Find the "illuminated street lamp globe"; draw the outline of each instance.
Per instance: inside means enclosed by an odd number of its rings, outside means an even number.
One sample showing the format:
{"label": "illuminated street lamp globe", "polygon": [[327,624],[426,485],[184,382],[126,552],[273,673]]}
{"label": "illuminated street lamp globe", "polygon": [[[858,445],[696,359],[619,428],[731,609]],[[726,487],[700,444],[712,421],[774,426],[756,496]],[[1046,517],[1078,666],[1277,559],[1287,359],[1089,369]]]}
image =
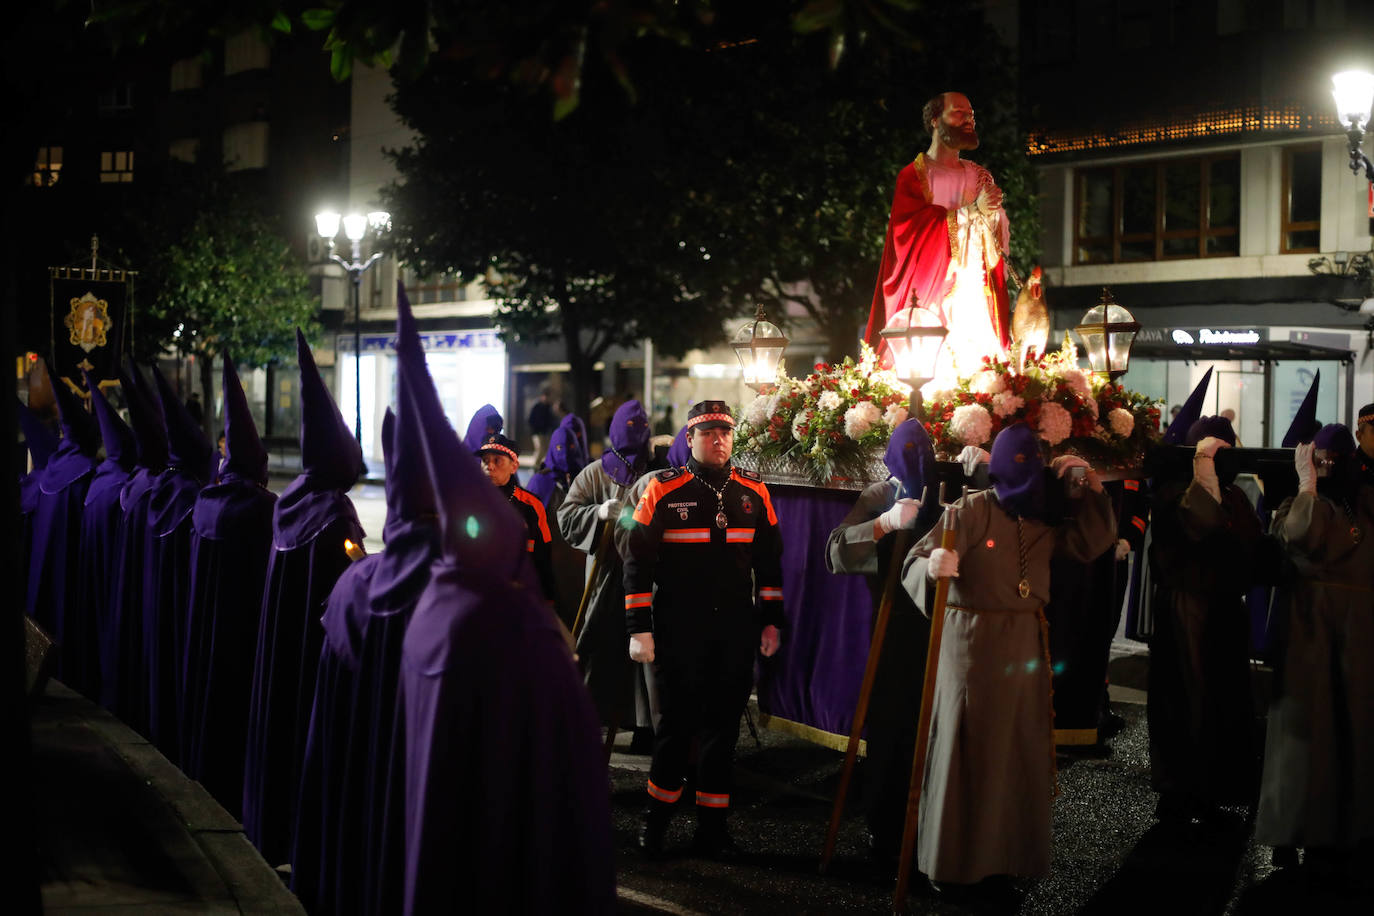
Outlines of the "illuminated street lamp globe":
{"label": "illuminated street lamp globe", "polygon": [[734,336],[731,343],[742,368],[744,383],[757,388],[774,380],[779,363],[789,341],[778,327],[767,320],[761,303],[757,308],[755,318],[741,327]]}
{"label": "illuminated street lamp globe", "polygon": [[1094,374],[1114,380],[1128,371],[1130,352],[1135,337],[1141,326],[1129,311],[1114,301],[1108,289],[1103,287],[1100,302],[1089,310],[1075,329],[1082,341]]}
{"label": "illuminated street lamp globe", "polygon": [[948,331],[937,314],[918,306],[913,295],[913,304],[895,313],[879,334],[892,351],[895,372],[900,379],[912,386],[912,391],[909,411],[912,416],[920,415],[923,404],[920,388],[935,377],[938,360]]}

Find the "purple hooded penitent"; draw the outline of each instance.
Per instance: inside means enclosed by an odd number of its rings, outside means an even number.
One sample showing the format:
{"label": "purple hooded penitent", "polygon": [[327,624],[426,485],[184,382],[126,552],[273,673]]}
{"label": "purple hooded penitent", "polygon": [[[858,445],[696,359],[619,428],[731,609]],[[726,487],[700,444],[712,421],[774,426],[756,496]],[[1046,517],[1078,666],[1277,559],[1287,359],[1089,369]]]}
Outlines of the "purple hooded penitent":
{"label": "purple hooded penitent", "polygon": [[643,473],[648,460],[648,443],[651,436],[651,431],[647,414],[638,400],[632,399],[624,403],[616,410],[608,429],[610,446],[601,458],[602,467],[608,477],[621,486],[632,486]]}
{"label": "purple hooded penitent", "polygon": [[1309,390],[1300,405],[1281,443],[1281,448],[1292,448],[1299,444],[1310,442],[1323,425],[1316,418],[1317,401],[1320,382],[1320,370],[1316,370]]}
{"label": "purple hooded penitent", "polygon": [[[396,913],[400,908],[403,868],[404,791],[401,768],[405,732],[397,724],[396,689],[404,632],[438,551],[437,517],[412,402],[405,392],[409,373],[398,373],[396,412],[388,410],[383,425],[387,510],[384,550],[354,563],[334,586],[322,621],[325,632],[306,753],[292,859],[294,889],[311,912]],[[398,296],[397,358],[423,375],[425,360],[407,301]]]}
{"label": "purple hooded penitent", "polygon": [[191,514],[190,593],[183,664],[185,687],[182,721],[182,769],[201,784],[236,818],[241,810],[247,723],[259,613],[263,596],[272,537],[272,517],[277,497],[266,488],[268,455],[261,442],[232,359],[224,355],[222,376],[225,452],[217,482],[200,490]]}
{"label": "purple hooded penitent", "polygon": [[1319,493],[1328,498],[1340,502],[1346,502],[1354,498],[1356,490],[1361,486],[1359,464],[1356,458],[1357,445],[1349,429],[1342,424],[1328,424],[1320,429],[1313,438],[1314,462],[1319,457],[1330,464],[1318,468],[1317,486]]}
{"label": "purple hooded penitent", "polygon": [[56,380],[52,385],[60,415],[62,438],[42,472],[32,523],[32,538],[26,594],[26,609],[39,625],[53,634],[59,644],[56,675],[81,692],[90,692],[97,686],[86,681],[91,666],[86,660],[94,630],[94,620],[77,601],[76,578],[84,501],[95,473],[99,434],[95,422],[83,407],[81,398],[69,390],[64,381]]}
{"label": "purple hooded penitent", "polygon": [[1179,413],[1171,422],[1163,434],[1162,440],[1163,444],[1170,445],[1182,444],[1190,428],[1200,416],[1210,383],[1212,372],[1210,367],[1181,408]]}
{"label": "purple hooded penitent", "polygon": [[348,493],[362,471],[362,451],[324,384],[303,335],[297,331],[300,372],[302,473],[283,491],[274,511],[273,545],[258,628],[248,724],[242,813],[245,832],[271,864],[288,861],[294,815],[323,635],[319,617],[331,591],[350,561],[345,550],[345,540],[361,546],[365,536]]}
{"label": "purple hooded penitent", "polygon": [[1039,441],[1032,430],[1023,423],[1016,423],[1003,429],[994,440],[990,459],[989,474],[997,500],[1003,509],[1011,516],[1036,517],[1043,511],[1045,500],[1044,466],[1039,447]]}
{"label": "purple hooded penitent", "polygon": [[139,370],[131,364],[120,376],[137,445],[137,458],[134,471],[120,492],[120,503],[123,514],[114,591],[112,596],[110,627],[117,638],[103,642],[101,649],[102,687],[101,702],[137,731],[146,730],[142,654],[143,650],[144,564],[149,513],[153,483],[166,465],[168,450],[166,430],[157,396],[151,392]]}
{"label": "purple hooded penitent", "polygon": [[167,429],[167,467],[157,476],[151,488],[143,563],[143,638],[142,659],[145,682],[143,698],[146,735],[169,759],[181,764],[180,727],[185,696],[183,670],[190,585],[191,514],[200,490],[211,481],[213,446],[160,371],[154,365],[152,372]]}
{"label": "purple hooded penitent", "polygon": [[687,438],[687,428],[685,424],[676,434],[668,451],[666,459],[670,467],[684,467],[691,454]]}
{"label": "purple hooded penitent", "polygon": [[[81,643],[72,642],[70,633],[64,651],[69,667],[74,657],[79,658],[88,697],[99,698],[103,691],[101,667],[102,647],[118,639],[112,599],[116,578],[123,514],[120,499],[121,493],[134,471],[137,449],[133,433],[107,401],[96,380],[88,372],[84,377],[107,456],[98,466],[85,498],[78,555],[79,571],[75,584],[77,597],[75,606],[85,608]],[[74,679],[69,671],[68,684]]]}
{"label": "purple hooded penitent", "polygon": [[616,908],[607,783],[598,720],[552,614],[523,573],[525,526],[445,421],[437,393],[428,374],[404,365],[406,391],[421,421],[419,430],[439,510],[443,550],[410,621],[403,645],[400,685],[405,724],[405,913],[494,912],[611,913]]}
{"label": "purple hooded penitent", "polygon": [[572,428],[561,425],[551,434],[543,469],[532,475],[526,489],[538,497],[548,511],[555,511],[554,496],[560,489],[565,492],[583,465],[578,460],[580,456],[580,446],[576,440],[576,434]]}
{"label": "purple hooded penitent", "polygon": [[21,528],[20,570],[26,581],[31,553],[33,512],[36,508],[42,473],[51,455],[56,449],[60,441],[28,406],[17,400],[16,406],[26,445],[32,460],[33,470],[19,476]]}
{"label": "purple hooded penitent", "polygon": [[1227,418],[1220,416],[1199,417],[1187,429],[1181,444],[1188,446],[1194,446],[1204,438],[1213,437],[1220,439],[1230,446],[1235,446],[1236,438],[1232,424]]}
{"label": "purple hooded penitent", "polygon": [[909,419],[898,426],[891,435],[884,459],[891,475],[899,481],[902,489],[898,498],[912,498],[920,500],[922,505],[919,515],[918,527],[929,527],[921,523],[933,520],[940,511],[934,449],[927,432],[919,420]]}
{"label": "purple hooded penitent", "polygon": [[504,422],[500,413],[490,403],[481,407],[474,413],[469,422],[464,442],[469,451],[475,454],[481,446],[486,437],[494,433],[499,433],[503,430]]}

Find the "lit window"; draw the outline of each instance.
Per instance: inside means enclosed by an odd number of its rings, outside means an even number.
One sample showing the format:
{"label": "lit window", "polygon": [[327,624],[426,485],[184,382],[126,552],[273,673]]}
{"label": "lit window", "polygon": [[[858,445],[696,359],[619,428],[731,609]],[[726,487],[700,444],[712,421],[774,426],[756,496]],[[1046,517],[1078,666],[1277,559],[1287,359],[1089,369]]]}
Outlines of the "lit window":
{"label": "lit window", "polygon": [[112,152],[101,152],[100,157],[100,175],[99,179],[101,183],[131,183],[133,179],[134,155],[133,151],[116,151]]}
{"label": "lit window", "polygon": [[227,39],[225,43],[225,76],[252,70],[265,69],[270,65],[270,51],[257,29],[249,29]]}
{"label": "lit window", "polygon": [[170,88],[172,92],[198,89],[202,87],[203,81],[203,64],[201,58],[187,58],[172,63],[170,78]]}
{"label": "lit window", "polygon": [[1282,222],[1280,244],[1280,253],[1309,253],[1319,251],[1321,199],[1321,146],[1291,146],[1284,150],[1282,192]]}
{"label": "lit window", "polygon": [[34,170],[30,183],[36,187],[50,187],[56,184],[60,177],[60,171],[62,164],[63,150],[62,146],[39,147]]}
{"label": "lit window", "polygon": [[199,140],[195,138],[182,138],[170,142],[168,155],[170,159],[193,164],[197,159]]}
{"label": "lit window", "polygon": [[223,157],[226,170],[233,171],[260,168],[265,168],[268,163],[268,155],[269,125],[264,120],[230,125],[223,134]]}

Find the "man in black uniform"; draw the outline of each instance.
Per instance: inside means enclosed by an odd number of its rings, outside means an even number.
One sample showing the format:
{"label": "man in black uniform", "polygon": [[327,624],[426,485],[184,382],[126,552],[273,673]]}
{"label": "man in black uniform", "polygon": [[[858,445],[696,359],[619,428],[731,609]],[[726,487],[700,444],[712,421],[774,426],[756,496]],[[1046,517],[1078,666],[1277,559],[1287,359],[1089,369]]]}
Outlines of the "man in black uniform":
{"label": "man in black uniform", "polygon": [[690,746],[696,737],[698,752],[696,787],[697,825],[693,846],[700,853],[714,857],[734,850],[726,829],[734,753],[741,716],[752,686],[755,648],[768,658],[778,650],[783,622],[780,532],[768,490],[757,475],[731,466],[735,420],[723,401],[701,401],[690,409],[687,424],[690,456],[685,467],[662,471],[651,480],[636,507],[626,547],[624,582],[630,657],[636,662],[654,662],[662,709],[647,787],[650,798],[638,842],[650,856],[660,853],[667,822],[683,791]]}
{"label": "man in black uniform", "polygon": [[1358,445],[1357,456],[1359,467],[1367,482],[1374,482],[1374,402],[1361,408],[1358,415],[1355,437]]}
{"label": "man in black uniform", "polygon": [[542,501],[516,483],[515,473],[518,468],[518,453],[514,442],[499,433],[491,433],[484,438],[477,452],[484,471],[493,484],[509,499],[513,507],[525,521],[527,529],[526,549],[530,553],[544,597],[551,604],[557,599],[552,562],[552,533]]}

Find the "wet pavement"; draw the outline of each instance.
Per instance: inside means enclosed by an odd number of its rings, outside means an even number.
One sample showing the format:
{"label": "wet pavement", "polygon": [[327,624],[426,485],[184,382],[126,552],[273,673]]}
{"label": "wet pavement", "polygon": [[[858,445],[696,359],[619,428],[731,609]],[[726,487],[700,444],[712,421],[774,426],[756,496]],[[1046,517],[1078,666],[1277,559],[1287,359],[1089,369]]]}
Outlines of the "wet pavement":
{"label": "wet pavement", "polygon": [[[1153,914],[1159,916],[1206,914],[1374,914],[1374,892],[1341,890],[1301,869],[1275,870],[1270,863],[1270,848],[1254,843],[1248,811],[1234,808],[1221,823],[1173,829],[1155,823],[1156,794],[1150,789],[1145,708],[1140,702],[1113,702],[1126,724],[1104,749],[1059,756],[1060,795],[1053,806],[1053,863],[1047,878],[1014,882],[1011,897],[977,892],[966,901],[939,897],[918,874],[912,879],[909,912],[935,914]],[[665,858],[649,862],[634,847],[648,758],[617,752],[612,759],[613,804],[621,895],[627,912],[738,914],[776,913],[813,914],[890,912],[896,871],[874,865],[865,854],[863,820],[853,805],[842,827],[834,860],[827,875],[818,875],[818,864],[843,755],[774,730],[759,730],[757,742],[744,727],[739,745],[731,822],[732,833],[745,855],[729,865],[695,858],[687,852],[695,817],[685,804],[670,824]],[[1119,693],[1138,698],[1141,692],[1124,690]]]}

